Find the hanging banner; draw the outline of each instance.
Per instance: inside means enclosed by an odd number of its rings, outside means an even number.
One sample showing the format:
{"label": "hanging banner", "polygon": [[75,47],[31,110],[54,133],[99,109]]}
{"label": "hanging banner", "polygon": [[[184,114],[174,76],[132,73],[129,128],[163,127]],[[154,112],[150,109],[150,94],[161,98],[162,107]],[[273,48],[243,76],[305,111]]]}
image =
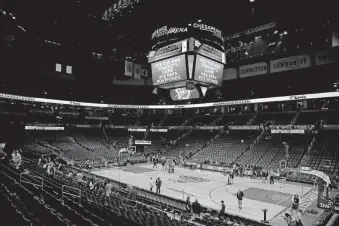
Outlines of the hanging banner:
{"label": "hanging banner", "polygon": [[339,48],[334,48],[336,49],[333,49],[316,53],[315,59],[315,63],[318,67],[318,65],[322,65],[339,62]]}
{"label": "hanging banner", "polygon": [[141,76],[144,78],[148,78],[149,76],[149,70],[146,68],[142,68],[141,71]]}
{"label": "hanging banner", "polygon": [[273,73],[286,71],[300,69],[305,68],[309,68],[311,65],[311,59],[310,55],[304,54],[306,55],[302,55],[285,58],[275,60],[271,60],[270,63],[270,72]]}
{"label": "hanging banner", "polygon": [[234,68],[228,68],[224,70],[223,75],[223,81],[237,79],[237,70]]}
{"label": "hanging banner", "polygon": [[125,76],[133,77],[133,67],[134,63],[129,61],[125,61]]}
{"label": "hanging banner", "polygon": [[134,64],[134,77],[135,79],[139,79],[140,81],[141,77],[142,71],[141,69],[141,65],[139,64]]}
{"label": "hanging banner", "polygon": [[257,63],[249,65],[244,65],[239,67],[239,78],[242,78],[254,76],[266,74],[268,73],[268,70],[267,63],[263,62],[259,63]]}

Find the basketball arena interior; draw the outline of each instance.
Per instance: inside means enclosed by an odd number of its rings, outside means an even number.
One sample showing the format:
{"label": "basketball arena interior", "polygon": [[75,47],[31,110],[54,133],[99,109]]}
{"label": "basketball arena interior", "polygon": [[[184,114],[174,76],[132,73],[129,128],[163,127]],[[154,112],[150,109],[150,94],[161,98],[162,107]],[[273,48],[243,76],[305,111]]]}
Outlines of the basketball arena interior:
{"label": "basketball arena interior", "polygon": [[286,226],[339,226],[339,29],[338,5],[334,1],[250,0],[33,0],[0,0],[0,224],[6,226],[209,226]]}

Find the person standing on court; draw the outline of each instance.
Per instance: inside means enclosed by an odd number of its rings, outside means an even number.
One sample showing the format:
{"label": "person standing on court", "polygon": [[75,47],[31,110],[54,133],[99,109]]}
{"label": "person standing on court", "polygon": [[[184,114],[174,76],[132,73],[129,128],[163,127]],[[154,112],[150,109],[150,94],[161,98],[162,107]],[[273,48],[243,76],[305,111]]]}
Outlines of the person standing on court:
{"label": "person standing on court", "polygon": [[154,181],[151,176],[149,183],[150,187],[150,191],[152,192],[154,184]]}
{"label": "person standing on court", "polygon": [[240,188],[237,193],[238,205],[238,206],[241,211],[242,207],[242,200],[244,196],[243,190],[242,192]]}
{"label": "person standing on court", "polygon": [[157,178],[156,183],[156,193],[160,194],[160,189],[162,182],[160,178]]}

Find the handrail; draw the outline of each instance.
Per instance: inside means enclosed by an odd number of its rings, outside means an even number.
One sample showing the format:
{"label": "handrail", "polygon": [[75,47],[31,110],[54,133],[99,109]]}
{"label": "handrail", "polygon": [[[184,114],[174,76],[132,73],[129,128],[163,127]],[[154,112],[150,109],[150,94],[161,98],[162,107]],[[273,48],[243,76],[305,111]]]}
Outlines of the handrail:
{"label": "handrail", "polygon": [[[31,184],[36,186],[41,187],[42,190],[44,190],[44,179],[42,177],[36,176],[30,174],[24,173],[20,173],[20,182],[23,183]],[[23,175],[25,175],[29,177],[39,179],[41,180],[41,184],[36,184],[30,181],[27,181],[23,180],[22,174]]]}
{"label": "handrail", "polygon": [[[79,204],[81,204],[81,197],[82,193],[81,190],[75,187],[68,186],[66,185],[62,185],[62,193],[61,200],[63,203],[64,194],[69,195],[74,197],[79,198]],[[74,190],[77,190],[79,193],[79,195],[77,195],[70,193],[64,191],[64,188],[67,188],[65,187],[70,188]]]}

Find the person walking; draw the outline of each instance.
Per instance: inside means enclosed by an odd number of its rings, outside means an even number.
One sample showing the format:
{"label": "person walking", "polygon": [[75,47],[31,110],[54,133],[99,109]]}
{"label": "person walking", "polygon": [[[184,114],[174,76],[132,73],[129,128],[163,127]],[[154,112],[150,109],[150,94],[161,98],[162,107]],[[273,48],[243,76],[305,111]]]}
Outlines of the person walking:
{"label": "person walking", "polygon": [[240,188],[237,193],[238,205],[238,207],[241,211],[242,207],[242,200],[244,196],[244,194],[242,190]]}
{"label": "person walking", "polygon": [[157,178],[156,183],[156,193],[160,194],[160,190],[162,182],[160,178]]}

